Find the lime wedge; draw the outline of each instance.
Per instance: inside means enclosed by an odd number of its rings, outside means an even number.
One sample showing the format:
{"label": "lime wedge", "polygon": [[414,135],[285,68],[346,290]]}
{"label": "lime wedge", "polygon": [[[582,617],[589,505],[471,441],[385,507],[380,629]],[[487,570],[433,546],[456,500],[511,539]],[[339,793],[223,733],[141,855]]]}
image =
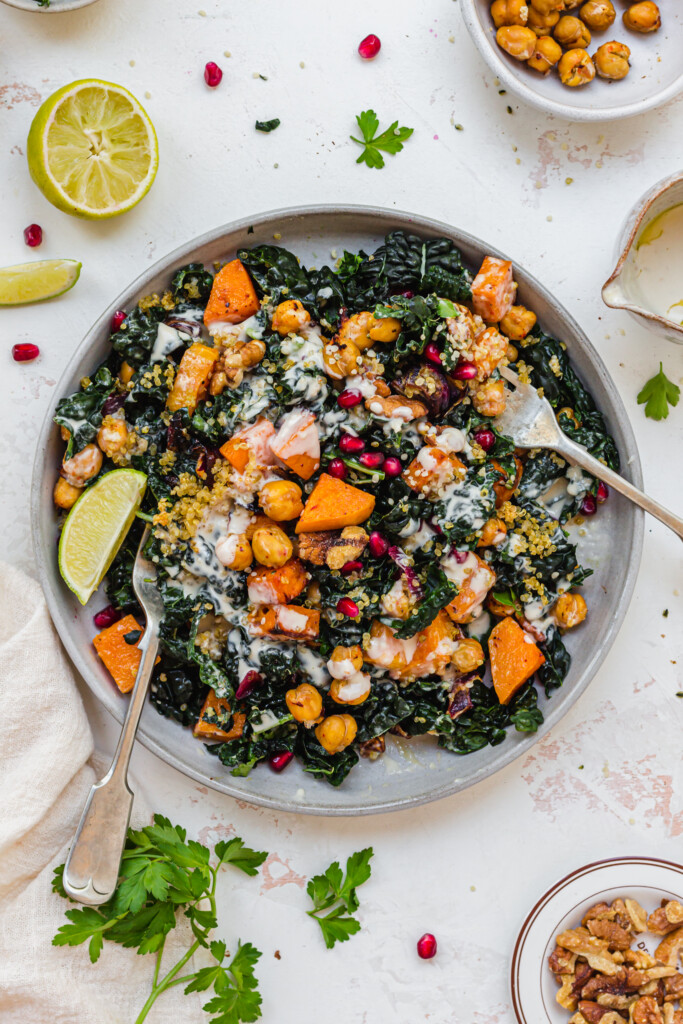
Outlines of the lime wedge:
{"label": "lime wedge", "polygon": [[119,85],[94,79],[73,82],[54,93],[40,107],[31,125],[28,137],[27,156],[31,176],[48,200],[64,212],[90,219],[113,217],[130,209],[142,199],[152,185],[158,167],[158,145],[153,125],[144,109],[132,94]]}
{"label": "lime wedge", "polygon": [[84,606],[101,582],[126,536],[144,495],[147,479],[146,474],[130,469],[118,469],[107,473],[85,491],[73,506],[64,524],[59,544],[59,569],[64,580]]}
{"label": "lime wedge", "polygon": [[0,306],[9,306],[44,301],[62,294],[72,288],[79,277],[82,264],[74,260],[62,259],[29,262],[0,269]]}

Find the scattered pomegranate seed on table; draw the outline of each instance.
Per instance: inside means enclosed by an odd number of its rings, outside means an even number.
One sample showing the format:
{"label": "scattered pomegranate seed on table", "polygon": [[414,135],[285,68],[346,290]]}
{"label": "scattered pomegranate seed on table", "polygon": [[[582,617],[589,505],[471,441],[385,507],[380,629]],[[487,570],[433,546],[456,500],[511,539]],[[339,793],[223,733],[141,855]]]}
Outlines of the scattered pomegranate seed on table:
{"label": "scattered pomegranate seed on table", "polygon": [[359,609],[357,604],[349,598],[345,597],[339,600],[336,606],[336,610],[341,614],[351,618],[356,618],[359,614]]}
{"label": "scattered pomegranate seed on table", "polygon": [[276,772],[280,772],[284,770],[294,757],[293,751],[286,751],[281,753],[273,755],[269,758],[269,764],[272,770]]}
{"label": "scattered pomegranate seed on table", "polygon": [[369,548],[372,555],[377,558],[383,557],[388,550],[389,546],[387,539],[382,536],[379,532],[374,531],[370,534],[369,541]]}
{"label": "scattered pomegranate seed on table", "polygon": [[126,312],[122,310],[118,310],[114,312],[111,321],[111,332],[118,332],[120,329],[126,318]]}
{"label": "scattered pomegranate seed on table", "polygon": [[214,62],[210,61],[205,65],[204,74],[204,78],[207,85],[211,88],[217,87],[221,82],[223,75],[221,68]]}
{"label": "scattered pomegranate seed on table", "polygon": [[607,486],[604,482],[600,482],[598,487],[597,494],[597,502],[601,504],[605,502],[609,496],[609,490]]}
{"label": "scattered pomegranate seed on table", "polygon": [[37,345],[30,343],[22,343],[20,344],[15,344],[12,349],[12,356],[15,362],[25,362],[34,360],[39,356],[40,350]]}
{"label": "scattered pomegranate seed on table", "polygon": [[383,467],[386,476],[391,477],[396,477],[401,475],[403,468],[399,459],[394,456],[388,456],[385,461]]}
{"label": "scattered pomegranate seed on table", "polygon": [[121,611],[111,604],[93,616],[93,620],[95,627],[101,630],[110,626],[121,619],[122,615]]}
{"label": "scattered pomegranate seed on table", "polygon": [[353,389],[346,389],[340,393],[337,399],[338,405],[342,408],[350,408],[362,403],[363,397],[360,391]]}
{"label": "scattered pomegranate seed on table", "polygon": [[597,510],[597,502],[595,497],[591,494],[587,494],[583,499],[580,508],[581,513],[585,516],[591,516],[595,514]]}
{"label": "scattered pomegranate seed on table", "polygon": [[24,229],[24,239],[27,246],[32,247],[37,247],[42,243],[43,235],[42,228],[37,224],[32,224]]}
{"label": "scattered pomegranate seed on table", "polygon": [[347,470],[345,465],[341,459],[337,458],[330,462],[328,469],[328,474],[335,478],[340,479],[346,478]]}
{"label": "scattered pomegranate seed on table", "polygon": [[375,58],[378,54],[381,48],[381,41],[375,34],[370,34],[361,41],[358,47],[358,52],[364,60],[370,60]]}
{"label": "scattered pomegranate seed on table", "polygon": [[483,429],[475,432],[473,436],[476,443],[487,453],[495,444],[495,434],[490,429]]}
{"label": "scattered pomegranate seed on table", "polygon": [[355,454],[363,451],[365,447],[365,443],[362,438],[348,434],[342,434],[339,443],[339,449],[346,454]]}
{"label": "scattered pomegranate seed on table", "polygon": [[437,951],[437,942],[435,936],[429,933],[425,933],[417,942],[417,952],[421,959],[430,959],[434,957]]}

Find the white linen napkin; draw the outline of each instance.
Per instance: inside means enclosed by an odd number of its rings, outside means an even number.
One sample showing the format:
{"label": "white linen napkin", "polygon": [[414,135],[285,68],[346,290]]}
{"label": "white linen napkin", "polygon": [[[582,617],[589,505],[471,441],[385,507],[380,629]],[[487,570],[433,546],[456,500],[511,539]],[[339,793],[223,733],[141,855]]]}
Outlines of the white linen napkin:
{"label": "white linen napkin", "polygon": [[[154,958],[106,941],[98,963],[90,964],[86,944],[75,947],[53,947],[50,940],[66,920],[64,911],[76,907],[51,891],[53,868],[64,862],[89,789],[103,769],[95,760],[92,734],[70,666],[54,630],[39,585],[18,570],[0,563],[0,1021],[4,1024],[133,1024],[148,995],[154,968]],[[183,995],[181,987],[163,992],[145,1020],[150,1024],[199,1022],[207,1018],[201,1009],[204,994]],[[193,939],[183,918],[167,940],[164,961],[170,968]],[[136,800],[132,816],[137,827],[150,821],[149,810]]]}

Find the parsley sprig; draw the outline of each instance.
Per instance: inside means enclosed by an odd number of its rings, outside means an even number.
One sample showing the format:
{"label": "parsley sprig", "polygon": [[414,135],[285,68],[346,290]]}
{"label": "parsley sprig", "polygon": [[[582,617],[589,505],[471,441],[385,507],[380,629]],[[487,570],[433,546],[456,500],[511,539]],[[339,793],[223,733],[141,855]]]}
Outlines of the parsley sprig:
{"label": "parsley sprig", "polygon": [[[208,847],[186,838],[185,830],[157,814],[153,824],[138,831],[129,829],[121,866],[120,881],[113,898],[101,907],[87,907],[65,911],[70,923],[62,926],[53,940],[54,945],[78,945],[88,941],[91,963],[98,961],[105,938],[143,953],[156,953],[156,962],[150,994],[134,1024],[141,1024],[158,997],[169,988],[184,983],[186,992],[213,990],[214,995],[202,1008],[212,1015],[211,1024],[237,1024],[256,1021],[261,1015],[261,1000],[254,968],[261,954],[252,944],[239,942],[234,956],[226,963],[226,943],[210,940],[210,933],[217,926],[215,893],[219,869],[227,863],[253,877],[268,854],[247,848],[240,837],[217,843],[214,850],[216,863],[212,866]],[[177,963],[161,978],[162,959],[167,935],[176,926],[178,910],[188,919],[195,939]],[[209,951],[216,963],[192,973],[183,974],[182,970],[201,946]],[[52,889],[64,898],[63,865],[55,870]]]}
{"label": "parsley sprig", "polygon": [[365,162],[369,168],[381,169],[386,165],[381,151],[394,155],[403,149],[403,145],[413,133],[414,129],[405,127],[398,128],[398,121],[394,121],[389,128],[378,135],[379,120],[375,112],[371,109],[358,114],[356,119],[362,135],[362,140],[351,136],[351,140],[364,147],[363,151],[356,162],[360,163]]}
{"label": "parsley sprig", "polygon": [[373,854],[373,848],[367,848],[351,855],[347,860],[345,877],[338,862],[333,862],[324,873],[311,878],[307,887],[307,892],[314,904],[314,909],[307,911],[308,915],[317,920],[322,931],[325,943],[328,949],[333,947],[337,941],[343,942],[359,931],[361,926],[358,920],[352,916],[359,906],[356,889],[370,878],[371,870],[369,862]]}
{"label": "parsley sprig", "polygon": [[647,381],[637,397],[638,404],[645,404],[645,415],[651,419],[660,420],[667,418],[669,414],[669,406],[675,407],[678,403],[680,396],[680,388],[670,380],[663,371],[663,366],[661,362],[659,372]]}

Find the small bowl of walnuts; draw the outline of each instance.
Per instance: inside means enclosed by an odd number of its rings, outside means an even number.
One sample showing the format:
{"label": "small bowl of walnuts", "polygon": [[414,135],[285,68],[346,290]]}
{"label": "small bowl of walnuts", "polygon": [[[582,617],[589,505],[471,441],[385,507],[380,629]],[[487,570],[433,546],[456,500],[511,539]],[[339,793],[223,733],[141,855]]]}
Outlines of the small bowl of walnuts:
{"label": "small bowl of walnuts", "polygon": [[683,4],[651,0],[461,0],[461,8],[468,28],[479,51],[504,85],[523,99],[546,111],[574,120],[599,121],[636,115],[668,101],[683,89]]}

